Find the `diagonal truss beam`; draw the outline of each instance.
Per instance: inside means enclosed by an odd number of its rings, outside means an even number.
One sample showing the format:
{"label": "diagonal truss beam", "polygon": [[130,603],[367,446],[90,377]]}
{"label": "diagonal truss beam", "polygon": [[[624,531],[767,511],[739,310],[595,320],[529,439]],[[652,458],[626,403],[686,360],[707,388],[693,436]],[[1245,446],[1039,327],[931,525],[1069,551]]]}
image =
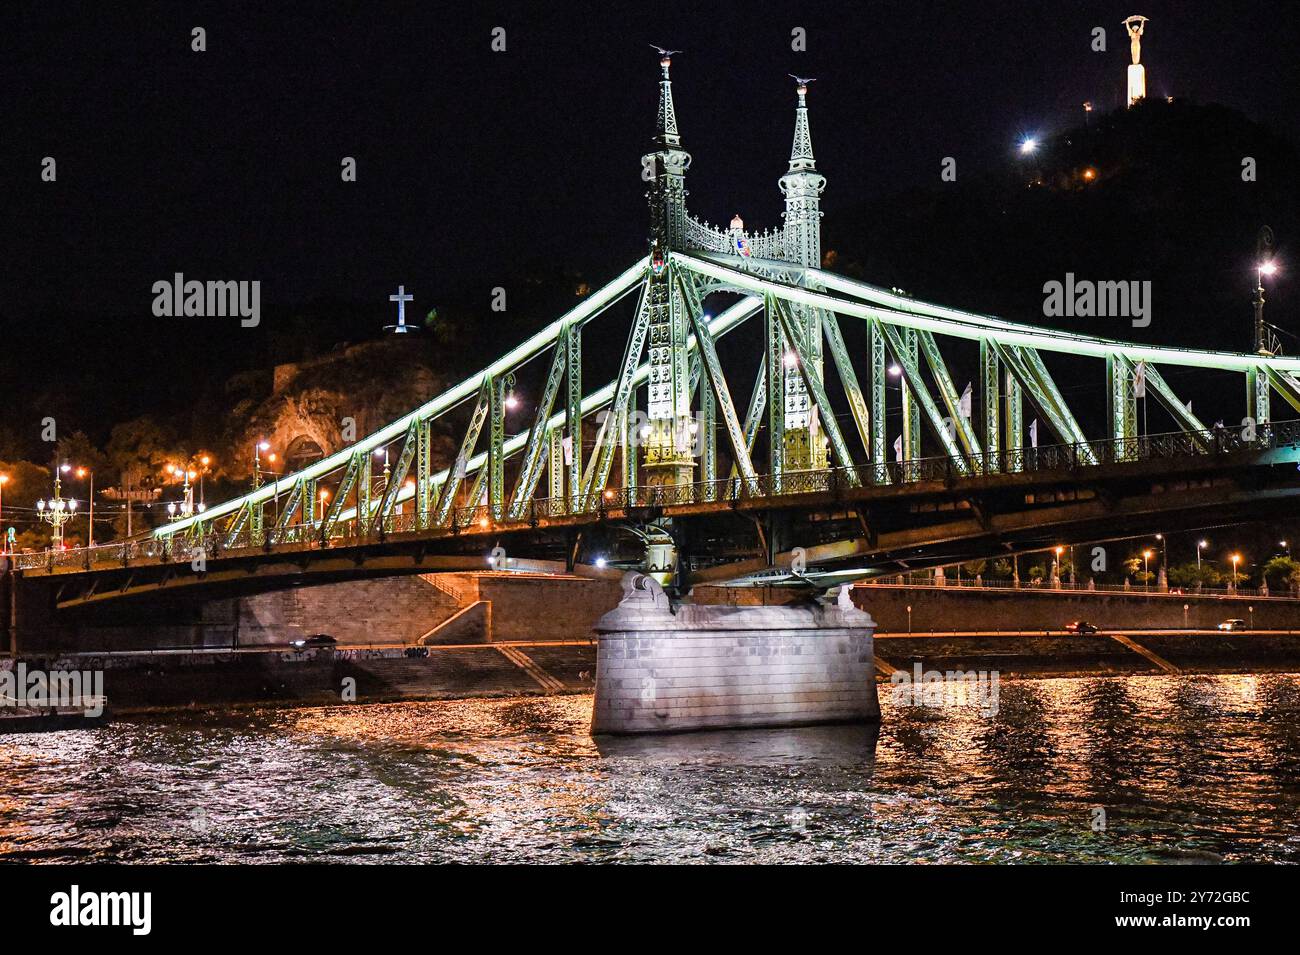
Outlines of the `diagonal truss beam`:
{"label": "diagonal truss beam", "polygon": [[[433,520],[434,526],[445,526],[455,503],[455,498],[468,471],[468,461],[478,440],[483,425],[489,414],[494,382],[491,376],[483,375],[475,408],[450,472],[444,483]],[[390,488],[385,490],[385,498],[395,485],[390,482]],[[480,471],[487,470],[480,464]]]}
{"label": "diagonal truss beam", "polygon": [[981,445],[968,418],[961,413],[960,400],[934,337],[930,331],[922,330],[918,334],[921,350],[926,359],[958,438],[966,454],[977,458],[982,455]]}
{"label": "diagonal truss beam", "polygon": [[816,405],[824,429],[840,466],[846,469],[846,481],[853,486],[859,486],[861,481],[819,375],[807,341],[798,334],[786,303],[773,297],[770,301],[770,307],[774,308],[787,344],[794,349],[797,359],[797,366]]}
{"label": "diagonal truss beam", "polygon": [[388,481],[372,519],[371,527],[375,530],[384,527],[391,516],[412,464],[415,459],[421,422],[416,418],[409,423],[406,435],[396,462],[391,470]]}
{"label": "diagonal truss beam", "polygon": [[832,314],[826,314],[821,317],[821,325],[835,366],[847,396],[853,420],[867,460],[872,458],[870,421],[871,415],[842,336],[837,317]]}
{"label": "diagonal truss beam", "polygon": [[697,346],[708,387],[721,413],[730,440],[735,461],[741,475],[747,481],[753,481],[756,476],[744,434],[719,362],[713,338],[698,309],[692,306],[687,298],[690,319],[695,333]]}
{"label": "diagonal truss beam", "polygon": [[524,458],[511,500],[508,514],[516,520],[522,515],[535,490],[540,477],[549,420],[562,383],[568,376],[569,339],[574,329],[566,327],[557,341],[552,362],[537,413],[526,442]]}
{"label": "diagonal truss beam", "polygon": [[883,323],[877,323],[902,372],[903,377],[921,406],[933,432],[943,445],[947,453],[953,460],[954,468],[959,474],[966,475],[970,470],[952,431],[946,426],[923,378],[918,364],[906,346],[899,329]]}

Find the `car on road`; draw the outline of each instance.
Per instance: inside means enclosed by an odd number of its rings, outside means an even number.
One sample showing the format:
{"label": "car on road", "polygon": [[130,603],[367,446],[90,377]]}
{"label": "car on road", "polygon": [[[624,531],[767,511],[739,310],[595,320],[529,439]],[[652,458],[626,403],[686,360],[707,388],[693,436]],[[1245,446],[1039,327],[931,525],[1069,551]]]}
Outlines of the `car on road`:
{"label": "car on road", "polygon": [[1230,632],[1244,629],[1246,625],[1246,620],[1239,618],[1230,618],[1220,623],[1217,628],[1219,631]]}
{"label": "car on road", "polygon": [[1099,627],[1087,621],[1081,620],[1072,622],[1066,626],[1066,631],[1072,633],[1081,635],[1094,634],[1099,633]]}
{"label": "car on road", "polygon": [[330,635],[323,633],[318,633],[306,637],[294,639],[290,641],[290,645],[296,649],[306,649],[332,647],[336,646],[338,642],[335,638]]}

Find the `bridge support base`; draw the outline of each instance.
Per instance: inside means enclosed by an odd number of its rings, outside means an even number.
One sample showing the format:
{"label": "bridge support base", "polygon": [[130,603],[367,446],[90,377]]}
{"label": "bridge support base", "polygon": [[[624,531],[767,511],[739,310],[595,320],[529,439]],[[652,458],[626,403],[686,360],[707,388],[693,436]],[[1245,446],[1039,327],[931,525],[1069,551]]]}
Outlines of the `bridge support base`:
{"label": "bridge support base", "polygon": [[680,604],[674,612],[663,589],[643,574],[628,574],[624,579],[624,600],[597,622],[598,651],[592,733],[625,734],[879,721],[880,713],[874,677],[873,648],[874,620],[851,604],[846,587],[837,598],[783,606],[744,607]]}

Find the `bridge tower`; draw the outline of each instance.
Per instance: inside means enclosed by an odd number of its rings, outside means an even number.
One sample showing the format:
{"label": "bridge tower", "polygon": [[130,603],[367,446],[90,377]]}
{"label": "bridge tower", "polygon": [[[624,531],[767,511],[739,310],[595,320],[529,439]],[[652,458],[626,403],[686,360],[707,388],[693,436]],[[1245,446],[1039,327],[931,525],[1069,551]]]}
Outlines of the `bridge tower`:
{"label": "bridge tower", "polygon": [[[778,182],[785,199],[783,247],[786,259],[807,268],[819,268],[821,264],[821,223],[820,198],[827,181],[817,170],[811,140],[806,98],[809,81],[798,80],[795,129],[788,171]],[[791,470],[825,469],[829,464],[828,442],[818,425],[804,379],[798,369],[784,360],[781,365],[784,402],[784,468]],[[822,317],[818,311],[801,305],[791,307],[796,334],[800,334],[819,378],[823,377]],[[776,341],[780,329],[771,329],[769,341]]]}
{"label": "bridge tower", "polygon": [[647,195],[651,213],[650,255],[651,268],[639,321],[645,320],[650,370],[647,405],[650,433],[644,436],[646,484],[650,486],[688,484],[694,482],[694,461],[690,379],[687,355],[688,316],[679,285],[668,262],[670,251],[685,250],[687,225],[685,175],[692,157],[682,149],[675,113],[670,75],[671,55],[665,52],[660,58],[661,76],[654,151],[642,157],[643,175],[651,183]]}

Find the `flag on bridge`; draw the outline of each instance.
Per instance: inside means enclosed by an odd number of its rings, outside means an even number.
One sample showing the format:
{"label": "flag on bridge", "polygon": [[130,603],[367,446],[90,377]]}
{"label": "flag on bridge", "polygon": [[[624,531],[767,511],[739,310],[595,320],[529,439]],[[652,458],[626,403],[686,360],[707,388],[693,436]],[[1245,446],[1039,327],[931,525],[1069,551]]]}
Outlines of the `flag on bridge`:
{"label": "flag on bridge", "polygon": [[1145,361],[1141,361],[1136,365],[1134,380],[1134,398],[1145,398],[1146,384],[1146,374]]}
{"label": "flag on bridge", "polygon": [[962,417],[969,419],[972,415],[972,383],[968,383],[960,397],[959,404],[959,412]]}
{"label": "flag on bridge", "polygon": [[896,439],[893,446],[897,463],[902,463],[903,459],[903,441],[901,433]]}
{"label": "flag on bridge", "polygon": [[571,436],[567,435],[562,438],[562,444],[564,464],[567,466],[571,465],[573,461],[573,440]]}
{"label": "flag on bridge", "polygon": [[1038,448],[1038,423],[1036,417],[1031,423],[1029,430],[1029,435],[1032,448]]}

